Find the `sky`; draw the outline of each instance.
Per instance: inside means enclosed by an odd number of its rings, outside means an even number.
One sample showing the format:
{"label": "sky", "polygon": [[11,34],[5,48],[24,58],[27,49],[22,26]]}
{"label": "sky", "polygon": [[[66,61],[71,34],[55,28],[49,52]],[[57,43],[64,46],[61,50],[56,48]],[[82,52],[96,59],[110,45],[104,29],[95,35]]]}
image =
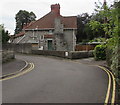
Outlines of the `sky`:
{"label": "sky", "polygon": [[[33,11],[37,17],[36,19],[38,19],[42,17],[51,11],[51,7],[50,9],[51,4],[54,4],[59,3],[61,8],[60,11],[61,11],[61,15],[64,16],[76,16],[83,13],[87,13],[86,12],[90,14],[94,12],[95,6],[95,2],[99,2],[97,1],[103,2],[104,0],[1,0],[0,7],[0,14],[1,18],[0,19],[0,24],[4,24],[5,29],[9,31],[10,34],[14,34],[15,26],[16,22],[15,21],[15,16],[19,11],[20,10],[25,10],[30,12]],[[114,0],[106,0],[108,2],[111,4],[112,4]]]}

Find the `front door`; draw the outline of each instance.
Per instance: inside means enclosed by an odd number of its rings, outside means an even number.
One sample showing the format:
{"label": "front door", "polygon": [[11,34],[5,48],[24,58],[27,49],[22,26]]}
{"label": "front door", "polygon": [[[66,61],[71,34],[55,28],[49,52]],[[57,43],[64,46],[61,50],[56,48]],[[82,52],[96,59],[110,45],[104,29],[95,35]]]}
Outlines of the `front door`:
{"label": "front door", "polygon": [[52,46],[52,40],[48,40],[48,50],[52,50],[53,49]]}

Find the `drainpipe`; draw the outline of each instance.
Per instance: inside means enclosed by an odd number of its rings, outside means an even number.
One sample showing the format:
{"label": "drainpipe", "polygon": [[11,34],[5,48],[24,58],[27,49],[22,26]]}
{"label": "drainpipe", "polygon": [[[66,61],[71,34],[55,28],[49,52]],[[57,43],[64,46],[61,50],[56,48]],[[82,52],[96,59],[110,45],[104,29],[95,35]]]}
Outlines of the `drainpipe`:
{"label": "drainpipe", "polygon": [[75,37],[75,30],[73,28],[73,51],[75,51],[75,44],[76,46]]}

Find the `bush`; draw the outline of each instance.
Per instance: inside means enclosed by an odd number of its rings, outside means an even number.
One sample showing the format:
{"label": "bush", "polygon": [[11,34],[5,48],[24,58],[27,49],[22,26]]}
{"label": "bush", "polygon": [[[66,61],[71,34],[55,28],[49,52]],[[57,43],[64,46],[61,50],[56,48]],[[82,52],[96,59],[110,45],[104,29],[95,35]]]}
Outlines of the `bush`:
{"label": "bush", "polygon": [[107,46],[106,51],[106,62],[109,67],[111,66],[112,62],[112,56],[113,50],[108,48]]}
{"label": "bush", "polygon": [[104,38],[93,38],[95,39],[88,41],[91,42],[106,42],[106,39]]}
{"label": "bush", "polygon": [[106,45],[102,44],[103,45],[97,45],[94,50],[94,56],[95,60],[105,60],[106,58]]}

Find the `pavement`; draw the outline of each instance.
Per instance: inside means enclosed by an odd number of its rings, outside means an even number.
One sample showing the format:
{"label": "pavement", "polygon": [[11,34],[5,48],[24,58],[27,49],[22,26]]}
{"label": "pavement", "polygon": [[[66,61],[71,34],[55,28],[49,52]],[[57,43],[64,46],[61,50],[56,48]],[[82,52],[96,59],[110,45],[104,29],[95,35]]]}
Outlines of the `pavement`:
{"label": "pavement", "polygon": [[25,68],[26,62],[24,61],[19,59],[15,59],[11,61],[6,63],[2,64],[2,76],[6,75],[17,72],[18,71],[20,71],[24,66]]}
{"label": "pavement", "polygon": [[86,58],[74,60],[75,61],[79,62],[83,64],[94,65],[98,65],[102,66],[107,67],[107,64],[105,60],[96,61],[93,57],[89,57],[91,58]]}

